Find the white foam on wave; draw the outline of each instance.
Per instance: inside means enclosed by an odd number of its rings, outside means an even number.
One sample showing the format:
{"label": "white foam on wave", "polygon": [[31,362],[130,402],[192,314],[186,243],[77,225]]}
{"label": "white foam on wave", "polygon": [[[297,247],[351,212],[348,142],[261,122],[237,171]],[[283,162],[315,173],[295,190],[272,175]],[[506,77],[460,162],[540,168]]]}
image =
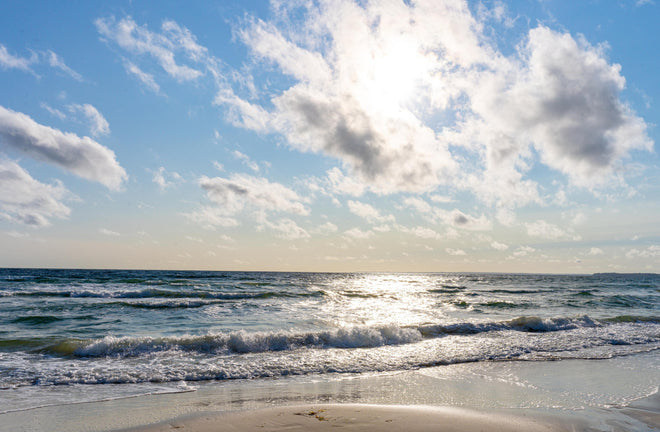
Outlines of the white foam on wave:
{"label": "white foam on wave", "polygon": [[301,348],[365,348],[412,343],[422,340],[422,336],[418,329],[401,327],[392,325],[380,327],[357,327],[306,333],[298,333],[285,331],[263,332],[247,332],[242,330],[224,334],[213,334],[197,336],[165,337],[156,338],[150,337],[124,337],[108,336],[91,342],[79,341],[78,346],[73,348],[72,355],[79,357],[131,357],[149,353],[176,350],[214,354],[249,353],[290,350]]}

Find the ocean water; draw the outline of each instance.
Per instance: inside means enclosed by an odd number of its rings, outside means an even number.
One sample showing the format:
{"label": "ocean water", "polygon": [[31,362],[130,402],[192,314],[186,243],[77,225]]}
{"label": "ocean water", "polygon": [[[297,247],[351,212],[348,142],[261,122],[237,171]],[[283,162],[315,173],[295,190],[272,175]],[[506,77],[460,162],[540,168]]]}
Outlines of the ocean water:
{"label": "ocean water", "polygon": [[657,359],[660,352],[660,275],[644,274],[549,275],[458,273],[407,274],[395,273],[286,273],[0,269],[0,413],[56,404],[120,398],[143,394],[191,391],[205,383],[237,383],[296,376],[335,377],[432,369],[445,365],[451,371],[467,363],[546,362],[567,359],[594,360],[615,359],[625,365],[629,358]]}

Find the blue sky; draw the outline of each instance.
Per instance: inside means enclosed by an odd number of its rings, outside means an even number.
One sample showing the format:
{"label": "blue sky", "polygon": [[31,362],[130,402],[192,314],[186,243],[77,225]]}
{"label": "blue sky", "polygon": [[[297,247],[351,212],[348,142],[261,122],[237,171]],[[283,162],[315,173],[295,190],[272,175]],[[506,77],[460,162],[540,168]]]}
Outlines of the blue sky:
{"label": "blue sky", "polygon": [[335,271],[500,271],[582,273],[601,271],[660,271],[660,173],[657,149],[660,94],[659,11],[654,1],[633,0],[572,2],[551,0],[489,1],[198,1],[190,3],[159,1],[65,2],[7,1],[0,6],[0,266]]}

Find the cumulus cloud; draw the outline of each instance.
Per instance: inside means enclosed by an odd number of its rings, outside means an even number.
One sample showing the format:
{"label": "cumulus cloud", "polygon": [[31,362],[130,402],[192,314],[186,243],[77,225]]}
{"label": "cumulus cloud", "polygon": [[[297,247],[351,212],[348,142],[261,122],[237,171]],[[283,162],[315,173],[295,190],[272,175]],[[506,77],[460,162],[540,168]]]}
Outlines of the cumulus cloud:
{"label": "cumulus cloud", "polygon": [[451,227],[475,231],[487,231],[492,229],[492,222],[485,215],[475,216],[467,214],[457,209],[447,210],[437,207],[432,206],[426,201],[418,197],[408,197],[403,200],[404,205],[415,210],[427,220],[433,223],[442,223]]}
{"label": "cumulus cloud", "polygon": [[293,240],[304,239],[310,237],[309,233],[304,229],[297,225],[296,222],[288,218],[283,218],[276,222],[269,221],[263,213],[258,217],[258,221],[260,224],[259,229],[267,228],[275,231],[277,236],[284,239]]}
{"label": "cumulus cloud", "polygon": [[30,174],[13,161],[0,158],[0,215],[11,221],[35,227],[42,227],[50,225],[50,218],[67,218],[71,210],[61,201],[71,195],[68,191],[59,181],[52,184],[41,183],[30,176]]}
{"label": "cumulus cloud", "polygon": [[493,248],[500,251],[504,251],[508,249],[509,247],[508,245],[495,241],[494,241],[490,244],[492,248]]}
{"label": "cumulus cloud", "polygon": [[[604,47],[590,45],[585,39],[539,25],[522,38],[517,52],[504,55],[486,30],[486,21],[512,25],[505,3],[495,1],[490,9],[478,6],[476,18],[464,0],[358,3],[349,0],[330,3],[277,3],[277,20],[265,21],[248,17],[235,33],[250,50],[255,61],[274,65],[267,73],[284,75],[287,84],[279,88],[269,80],[263,83],[268,95],[260,98],[251,69],[221,73],[219,63],[189,30],[172,21],[164,21],[157,32],[137,24],[132,18],[102,18],[94,21],[100,34],[128,52],[151,58],[177,81],[196,80],[208,72],[218,86],[214,102],[226,108],[228,119],[234,124],[254,131],[282,135],[289,146],[303,152],[321,153],[338,160],[343,170],[334,168],[328,172],[328,180],[338,191],[358,196],[367,189],[379,193],[431,191],[443,184],[471,191],[510,222],[512,209],[532,203],[542,204],[538,183],[527,175],[535,163],[545,164],[574,184],[590,188],[605,184],[609,177],[623,173],[622,165],[632,150],[652,150],[646,124],[620,97],[626,83],[619,65],[608,63]],[[127,70],[155,89],[153,78],[127,62]],[[249,95],[245,98],[239,92],[247,87]]]}
{"label": "cumulus cloud", "polygon": [[405,233],[414,235],[420,238],[429,239],[442,239],[441,234],[430,228],[426,227],[419,226],[410,228],[399,226],[399,230]]}
{"label": "cumulus cloud", "polygon": [[309,209],[304,205],[303,200],[296,192],[278,183],[273,183],[264,178],[235,173],[230,179],[221,177],[209,178],[204,176],[199,180],[199,184],[206,192],[209,199],[216,204],[227,214],[235,214],[241,211],[247,206],[251,206],[257,209],[270,211],[285,212],[301,215],[309,215]]}
{"label": "cumulus cloud", "polygon": [[355,196],[356,197],[363,195],[366,189],[366,187],[364,183],[345,175],[339,168],[335,167],[326,172],[326,177],[325,181],[331,193],[335,194]]}
{"label": "cumulus cloud", "polygon": [[[652,146],[644,123],[619,97],[626,84],[618,65],[608,63],[603,48],[591,45],[582,38],[541,26],[531,29],[517,52],[504,56],[484,31],[483,19],[512,25],[505,3],[495,1],[493,9],[480,8],[476,19],[464,0],[439,1],[385,2],[278,5],[278,23],[252,19],[238,32],[242,41],[251,49],[255,59],[273,64],[294,83],[278,92],[270,87],[270,104],[253,103],[225,85],[219,91],[215,102],[225,106],[234,124],[260,132],[271,132],[283,135],[290,146],[301,151],[320,153],[336,158],[350,174],[376,193],[429,191],[444,183],[473,191],[481,200],[497,207],[503,215],[515,207],[542,202],[537,182],[526,176],[535,163],[545,164],[577,185],[593,188],[615,174],[631,150],[650,150]],[[450,146],[462,147],[481,158],[479,163],[458,156]],[[454,120],[431,123],[432,113]]]}
{"label": "cumulus cloud", "polygon": [[101,183],[112,190],[118,190],[127,178],[126,172],[116,161],[114,152],[88,137],[80,137],[72,133],[65,133],[53,128],[39,124],[25,114],[13,111],[0,106],[0,145],[5,147],[28,155],[38,160],[55,165],[83,178]]}
{"label": "cumulus cloud", "polygon": [[386,216],[382,216],[378,210],[369,204],[357,201],[349,200],[347,204],[350,212],[364,219],[370,223],[374,224],[378,223],[393,222],[395,218],[391,215]]}
{"label": "cumulus cloud", "polygon": [[[158,88],[152,75],[144,73],[132,60],[151,60],[168,75],[182,83],[208,77],[217,86],[213,102],[224,109],[228,122],[261,134],[274,134],[290,149],[323,155],[337,162],[314,187],[341,205],[334,195],[360,196],[369,191],[377,194],[426,193],[430,203],[420,198],[405,198],[405,205],[415,209],[429,222],[442,223],[455,230],[491,230],[493,221],[479,211],[445,210],[431,204],[449,204],[454,198],[437,194],[470,192],[493,210],[500,224],[514,225],[516,208],[531,204],[543,205],[550,199],[545,182],[552,181],[558,202],[568,203],[564,191],[576,186],[594,191],[616,177],[622,185],[628,156],[635,150],[650,151],[653,145],[644,122],[622,98],[626,83],[620,66],[607,60],[606,45],[592,46],[585,38],[539,25],[521,34],[514,52],[503,52],[491,32],[492,25],[512,26],[514,20],[504,1],[491,2],[491,8],[470,8],[466,0],[421,0],[414,2],[363,2],[344,0],[337,2],[276,2],[274,18],[267,21],[247,16],[235,30],[236,40],[245,44],[251,55],[240,69],[233,70],[210,53],[189,30],[170,20],[154,31],[130,18],[101,18],[94,22],[102,37],[124,50],[132,61],[124,60],[126,69],[153,90]],[[253,176],[200,180],[209,197],[228,218],[249,205],[257,209],[281,211],[281,207],[255,191]],[[573,237],[572,232],[536,222],[525,227],[531,235],[553,238]],[[285,199],[294,215],[308,212],[301,197]],[[234,155],[258,173],[258,166],[239,151]],[[367,209],[352,201],[348,209],[365,217]],[[549,175],[535,176],[538,167]],[[380,213],[371,219],[382,224]]]}
{"label": "cumulus cloud", "polygon": [[365,240],[373,236],[374,235],[373,231],[368,230],[366,231],[360,229],[356,227],[345,231],[344,236],[349,239]]}

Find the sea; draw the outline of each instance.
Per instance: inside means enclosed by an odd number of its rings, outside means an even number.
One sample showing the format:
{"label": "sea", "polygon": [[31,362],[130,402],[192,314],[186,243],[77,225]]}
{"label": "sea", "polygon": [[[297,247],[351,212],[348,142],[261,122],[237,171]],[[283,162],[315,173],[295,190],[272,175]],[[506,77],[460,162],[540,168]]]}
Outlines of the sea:
{"label": "sea", "polygon": [[299,378],[316,380],[452,368],[474,363],[486,365],[560,362],[577,359],[593,363],[611,359],[623,366],[643,357],[652,374],[644,379],[643,397],[658,391],[660,348],[660,274],[604,274],[583,275],[467,273],[321,273],[31,269],[0,269],[0,414],[66,403],[78,403],[163,393],[190,392],[205,384],[224,385]]}

